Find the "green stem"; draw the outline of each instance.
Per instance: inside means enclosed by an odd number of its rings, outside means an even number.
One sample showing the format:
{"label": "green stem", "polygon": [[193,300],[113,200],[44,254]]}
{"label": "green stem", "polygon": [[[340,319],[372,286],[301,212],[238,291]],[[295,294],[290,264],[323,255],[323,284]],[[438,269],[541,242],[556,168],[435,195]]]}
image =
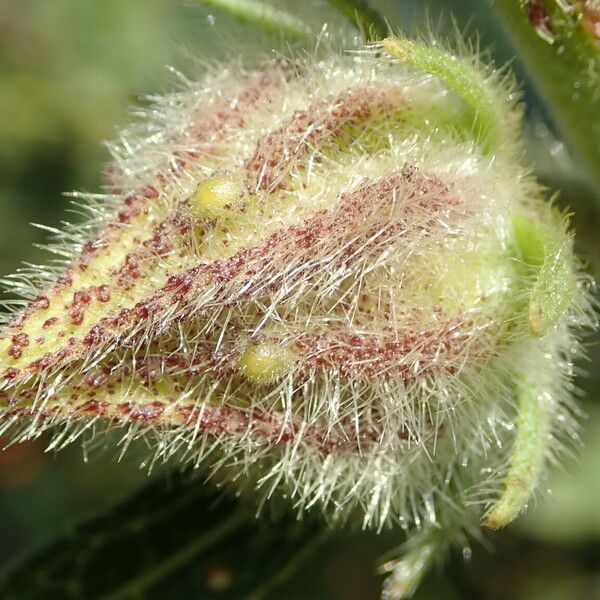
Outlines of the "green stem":
{"label": "green stem", "polygon": [[314,38],[315,34],[309,27],[298,18],[283,10],[274,7],[259,0],[198,0],[209,8],[214,8],[229,15],[242,23],[251,27],[257,27],[270,36],[292,42],[305,41]]}
{"label": "green stem", "polygon": [[516,423],[517,432],[513,444],[508,471],[504,479],[504,489],[499,498],[484,515],[483,523],[486,527],[496,530],[508,525],[524,510],[539,480],[546,456],[548,438],[550,434],[550,422],[549,397],[545,392],[544,385],[537,382],[532,378],[522,377],[517,383],[516,393],[518,408]]}
{"label": "green stem", "polygon": [[600,42],[593,37],[586,24],[589,17],[584,8],[577,7],[570,13],[565,12],[555,0],[536,0],[535,4],[513,0],[491,0],[496,12],[503,22],[535,84],[539,89],[566,141],[585,166],[594,183],[600,199]]}
{"label": "green stem", "polygon": [[486,151],[496,150],[510,132],[511,117],[509,108],[503,100],[503,94],[487,82],[483,73],[472,64],[436,47],[419,44],[407,39],[391,37],[386,39],[381,43],[386,51],[409,65],[422,70],[437,77],[465,100],[475,114],[474,121],[475,135]]}
{"label": "green stem", "polygon": [[373,40],[385,38],[389,33],[389,27],[384,17],[364,0],[329,0],[329,3],[337,9],[355,25],[360,30],[364,32],[367,40]]}

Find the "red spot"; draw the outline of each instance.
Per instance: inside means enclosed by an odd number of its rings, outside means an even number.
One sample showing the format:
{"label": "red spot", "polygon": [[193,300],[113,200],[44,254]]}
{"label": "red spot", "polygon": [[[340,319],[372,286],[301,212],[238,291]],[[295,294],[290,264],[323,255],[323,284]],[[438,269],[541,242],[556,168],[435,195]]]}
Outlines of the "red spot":
{"label": "red spot", "polygon": [[27,347],[29,344],[29,336],[25,333],[20,333],[12,337],[12,344],[8,350],[8,355],[13,358],[17,359],[21,357],[23,352],[23,348]]}
{"label": "red spot", "polygon": [[96,400],[90,400],[85,403],[77,407],[75,412],[79,413],[83,413],[94,414],[100,416],[106,416],[107,412],[107,404],[103,402]]}
{"label": "red spot", "polygon": [[57,280],[57,286],[58,288],[65,287],[69,287],[71,286],[73,281],[72,279],[72,275],[70,274],[62,274]]}
{"label": "red spot", "polygon": [[86,383],[89,387],[93,388],[103,386],[107,381],[110,373],[111,372],[107,369],[99,373],[92,373],[86,377]]}
{"label": "red spot", "polygon": [[42,324],[43,329],[47,329],[51,327],[60,320],[56,317],[52,317],[43,322],[43,326]]}
{"label": "red spot", "polygon": [[39,359],[31,363],[28,368],[33,372],[41,372],[45,371],[59,363],[67,357],[70,353],[69,349],[64,347],[54,353],[47,353]]}
{"label": "red spot", "polygon": [[117,405],[118,410],[124,415],[132,420],[147,421],[151,421],[156,419],[165,411],[165,405],[161,402],[155,401],[153,402],[140,404],[128,403],[124,403]]}
{"label": "red spot", "polygon": [[33,306],[38,309],[46,309],[50,306],[50,302],[48,298],[48,297],[40,295],[35,298],[32,303]]}
{"label": "red spot", "polygon": [[3,379],[9,381],[13,380],[19,376],[20,374],[20,370],[16,368],[11,368],[7,369],[3,377]]}
{"label": "red spot", "polygon": [[529,0],[527,4],[528,12],[528,18],[530,22],[534,27],[538,27],[542,25],[547,25],[549,22],[549,17],[543,4],[538,0]]}
{"label": "red spot", "polygon": [[527,9],[527,16],[530,23],[535,29],[537,34],[545,41],[552,44],[554,40],[550,18],[543,3],[538,0],[528,0],[526,7]]}
{"label": "red spot", "polygon": [[100,323],[93,326],[85,336],[83,339],[83,344],[87,346],[95,346],[99,345],[110,338],[110,332]]}
{"label": "red spot", "polygon": [[106,240],[101,237],[89,241],[83,246],[82,253],[86,258],[91,257],[97,254],[100,249],[106,246]]}
{"label": "red spot", "polygon": [[12,345],[8,350],[8,355],[12,358],[17,359],[21,357],[22,353],[22,349],[18,346]]}
{"label": "red spot", "polygon": [[12,341],[14,345],[22,347],[25,347],[29,345],[29,336],[25,333],[21,333],[14,336],[13,335]]}
{"label": "red spot", "polygon": [[150,185],[149,185],[147,186],[146,186],[140,190],[140,194],[144,197],[148,199],[156,199],[159,197],[159,193],[155,187]]}
{"label": "red spot", "polygon": [[68,310],[71,324],[75,325],[79,325],[84,321],[86,307],[92,302],[92,293],[96,290],[93,287],[86,290],[81,290],[74,293],[73,300]]}
{"label": "red spot", "polygon": [[127,289],[133,285],[134,281],[142,277],[143,273],[141,270],[139,262],[139,253],[132,253],[126,256],[123,266],[118,270],[118,281],[121,286]]}
{"label": "red spot", "polygon": [[110,301],[111,297],[111,289],[110,285],[105,284],[97,287],[95,291],[96,297],[98,301],[102,302],[106,302]]}

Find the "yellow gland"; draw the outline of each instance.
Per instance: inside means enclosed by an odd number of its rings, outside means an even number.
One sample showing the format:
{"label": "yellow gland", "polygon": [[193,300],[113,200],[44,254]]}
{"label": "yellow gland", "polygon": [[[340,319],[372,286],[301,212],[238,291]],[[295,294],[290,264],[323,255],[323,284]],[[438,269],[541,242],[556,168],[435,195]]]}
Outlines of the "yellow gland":
{"label": "yellow gland", "polygon": [[264,343],[256,345],[249,345],[243,352],[238,362],[238,366],[245,376],[257,382],[266,383],[281,378],[289,372],[294,363],[294,357],[292,352],[285,348],[272,344]]}
{"label": "yellow gland", "polygon": [[191,199],[191,207],[196,216],[201,217],[215,218],[221,216],[228,206],[234,203],[239,197],[241,190],[239,184],[230,177],[222,176],[216,176],[208,179],[199,184]]}

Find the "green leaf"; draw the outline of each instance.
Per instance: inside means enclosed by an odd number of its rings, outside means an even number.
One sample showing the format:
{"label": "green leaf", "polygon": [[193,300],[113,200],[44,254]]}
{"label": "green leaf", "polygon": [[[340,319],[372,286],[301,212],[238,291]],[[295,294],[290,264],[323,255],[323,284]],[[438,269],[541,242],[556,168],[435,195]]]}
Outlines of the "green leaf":
{"label": "green leaf", "polygon": [[287,580],[320,543],[327,533],[312,523],[300,522],[291,517],[283,517],[275,523],[266,518],[258,519],[241,503],[211,489],[196,477],[184,474],[153,482],[134,496],[101,515],[79,523],[66,535],[25,559],[8,566],[0,574],[0,597],[4,600],[74,600],[82,599],[113,600],[154,597],[170,597],[169,589],[183,589],[179,576],[184,568],[192,564],[197,575],[193,597],[239,600],[263,598]]}
{"label": "green leaf", "polygon": [[531,333],[536,337],[541,337],[553,329],[561,320],[571,305],[576,287],[576,281],[572,272],[572,245],[569,239],[559,242],[559,236],[554,236],[551,232],[541,228],[539,223],[520,215],[513,215],[512,219],[517,247],[524,269],[524,276],[533,275],[535,280],[529,295],[528,319]]}
{"label": "green leaf", "polygon": [[530,298],[529,317],[530,328],[533,334],[538,337],[544,335],[559,323],[571,305],[576,285],[570,267],[572,260],[570,247],[563,245],[549,254],[539,271],[537,279],[532,290]]}

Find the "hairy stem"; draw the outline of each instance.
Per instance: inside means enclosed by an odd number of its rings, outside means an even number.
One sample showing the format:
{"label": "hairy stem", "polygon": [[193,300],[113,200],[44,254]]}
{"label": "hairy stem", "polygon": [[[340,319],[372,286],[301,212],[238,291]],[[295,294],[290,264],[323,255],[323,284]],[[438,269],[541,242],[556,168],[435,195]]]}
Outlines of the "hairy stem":
{"label": "hairy stem", "polygon": [[538,0],[526,2],[511,0],[492,0],[492,4],[517,48],[524,63],[551,110],[553,116],[565,139],[584,164],[595,185],[600,202],[600,101],[600,41],[595,36],[597,18],[584,3],[579,3],[568,12],[555,0]]}
{"label": "hairy stem", "polygon": [[550,408],[551,398],[542,385],[530,378],[523,377],[517,383],[517,392],[518,411],[516,422],[517,433],[513,444],[508,471],[504,479],[504,489],[499,498],[486,513],[482,521],[485,526],[495,530],[502,528],[511,522],[525,509],[530,498],[538,483],[546,455],[548,438],[550,434]]}
{"label": "hairy stem", "polygon": [[427,46],[416,43],[412,40],[390,37],[382,41],[384,49],[389,53],[409,65],[422,70],[437,77],[463,98],[474,112],[474,132],[485,150],[489,152],[497,150],[506,134],[506,126],[507,108],[503,99],[486,80],[479,69],[459,58],[433,46]]}
{"label": "hairy stem", "polygon": [[296,17],[283,10],[275,8],[258,0],[199,0],[208,7],[214,8],[231,16],[242,23],[251,27],[256,27],[271,36],[293,42],[310,39],[314,34],[306,24]]}

